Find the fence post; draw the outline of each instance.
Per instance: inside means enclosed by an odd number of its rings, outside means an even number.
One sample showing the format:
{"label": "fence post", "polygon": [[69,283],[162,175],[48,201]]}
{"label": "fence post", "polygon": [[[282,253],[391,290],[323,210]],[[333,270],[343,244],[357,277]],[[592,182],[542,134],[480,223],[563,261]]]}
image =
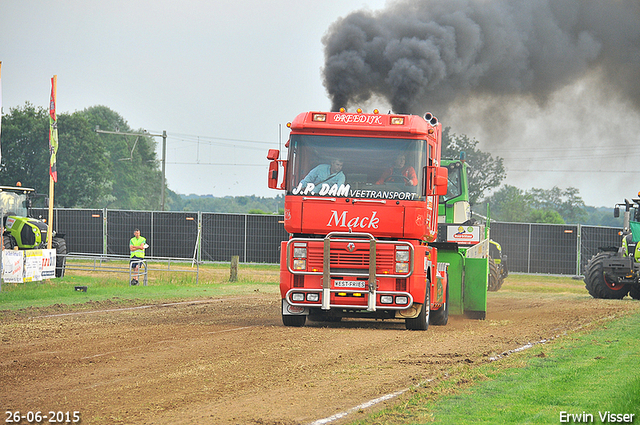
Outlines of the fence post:
{"label": "fence post", "polygon": [[248,216],[249,215],[245,214],[244,227],[244,251],[243,260],[244,262],[248,262],[247,255],[247,238],[248,220]]}
{"label": "fence post", "polygon": [[103,216],[103,224],[102,228],[103,234],[103,255],[106,256],[108,255],[107,236],[107,208],[105,207],[102,212]]}
{"label": "fence post", "polygon": [[237,281],[238,273],[238,268],[239,256],[232,256],[231,259],[230,276],[229,281],[231,282],[235,282]]}
{"label": "fence post", "polygon": [[532,226],[529,222],[528,226],[529,226],[528,242],[527,261],[527,273],[530,273],[531,251],[531,240]]}
{"label": "fence post", "polygon": [[576,276],[580,276],[581,253],[581,245],[582,247],[581,240],[581,233],[582,227],[579,223],[577,226],[577,248],[576,246],[577,251],[576,256],[577,254],[576,269]]}

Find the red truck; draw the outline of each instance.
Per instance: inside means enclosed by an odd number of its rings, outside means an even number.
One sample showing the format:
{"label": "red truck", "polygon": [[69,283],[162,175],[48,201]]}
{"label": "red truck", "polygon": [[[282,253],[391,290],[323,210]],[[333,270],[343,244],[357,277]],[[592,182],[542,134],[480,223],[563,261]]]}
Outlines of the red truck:
{"label": "red truck", "polygon": [[443,325],[447,323],[450,303],[446,264],[438,264],[438,196],[447,193],[447,168],[440,166],[442,125],[430,113],[422,117],[413,115],[348,112],[304,112],[289,123],[288,158],[280,159],[280,150],[270,149],[267,157],[270,161],[268,181],[269,188],[285,190],[284,225],[291,238],[281,244],[280,285],[283,323],[287,326],[303,326],[307,319],[318,321],[338,321],[345,317],[404,320],[407,329],[426,330],[429,324]]}

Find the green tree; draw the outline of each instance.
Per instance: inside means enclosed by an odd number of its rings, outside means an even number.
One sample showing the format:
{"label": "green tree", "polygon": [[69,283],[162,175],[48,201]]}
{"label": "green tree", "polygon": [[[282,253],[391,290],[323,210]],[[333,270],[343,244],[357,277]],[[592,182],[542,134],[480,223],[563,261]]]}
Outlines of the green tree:
{"label": "green tree", "polygon": [[576,224],[585,222],[588,218],[589,214],[587,213],[585,203],[579,195],[579,189],[571,187],[563,190],[556,186],[551,189],[547,190],[533,188],[528,192],[531,194],[534,208],[557,211],[566,223],[572,223]]}
{"label": "green tree", "polygon": [[493,194],[489,199],[491,218],[499,221],[512,222],[526,222],[528,219],[532,210],[530,196],[520,189],[514,186],[505,185]]}
{"label": "green tree", "polygon": [[461,152],[465,152],[465,159],[469,166],[468,174],[470,203],[474,205],[484,198],[486,191],[500,186],[506,175],[502,158],[499,157],[493,158],[491,154],[482,151],[477,148],[479,141],[472,139],[465,135],[456,135],[450,133],[450,128],[446,127],[443,133],[442,142],[442,158],[447,159],[456,159],[460,157]]}
{"label": "green tree", "polygon": [[527,222],[532,223],[562,224],[566,223],[565,222],[561,215],[557,211],[545,209],[535,209],[530,212]]}
{"label": "green tree", "polygon": [[[55,187],[54,202],[57,207],[92,207],[106,199],[109,192],[108,168],[104,162],[105,151],[100,142],[90,130],[87,122],[77,113],[71,114],[58,114],[58,127],[59,147],[57,158],[58,181]],[[3,116],[2,131],[2,160],[0,164],[0,183],[13,186],[19,181],[25,186],[35,188],[38,193],[49,194],[49,127],[48,110],[26,103],[23,107],[11,108],[9,114]]]}
{"label": "green tree", "polygon": [[162,176],[155,153],[156,141],[150,136],[142,134],[143,130],[132,130],[122,116],[104,106],[93,106],[81,112],[92,128],[106,131],[128,133],[141,133],[140,136],[98,133],[107,152],[105,159],[110,165],[112,188],[110,200],[104,206],[114,208],[140,210],[155,210],[160,209],[162,181]]}

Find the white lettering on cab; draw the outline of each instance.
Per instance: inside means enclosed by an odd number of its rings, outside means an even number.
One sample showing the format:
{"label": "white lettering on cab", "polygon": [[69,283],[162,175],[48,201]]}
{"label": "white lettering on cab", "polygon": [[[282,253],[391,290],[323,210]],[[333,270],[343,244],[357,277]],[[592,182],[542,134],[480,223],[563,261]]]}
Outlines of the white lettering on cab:
{"label": "white lettering on cab", "polygon": [[330,227],[333,225],[337,227],[349,228],[351,229],[360,227],[361,229],[368,228],[378,229],[379,223],[379,218],[376,218],[377,212],[373,211],[370,217],[353,217],[349,219],[347,215],[349,211],[343,211],[339,216],[337,211],[332,210],[330,219],[326,227]]}

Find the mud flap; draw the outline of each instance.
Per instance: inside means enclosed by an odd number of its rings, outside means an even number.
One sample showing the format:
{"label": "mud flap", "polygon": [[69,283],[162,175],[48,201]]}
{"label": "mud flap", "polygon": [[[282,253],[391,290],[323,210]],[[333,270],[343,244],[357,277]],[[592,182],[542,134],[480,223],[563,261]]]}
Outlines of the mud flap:
{"label": "mud flap", "polygon": [[465,258],[457,251],[438,249],[437,256],[438,263],[448,263],[448,269],[449,301],[449,315],[460,315],[464,314],[464,290],[463,292],[464,283]]}
{"label": "mud flap", "polygon": [[486,316],[487,304],[488,272],[488,258],[465,258],[464,302],[464,310],[466,315],[471,318],[484,320]]}

